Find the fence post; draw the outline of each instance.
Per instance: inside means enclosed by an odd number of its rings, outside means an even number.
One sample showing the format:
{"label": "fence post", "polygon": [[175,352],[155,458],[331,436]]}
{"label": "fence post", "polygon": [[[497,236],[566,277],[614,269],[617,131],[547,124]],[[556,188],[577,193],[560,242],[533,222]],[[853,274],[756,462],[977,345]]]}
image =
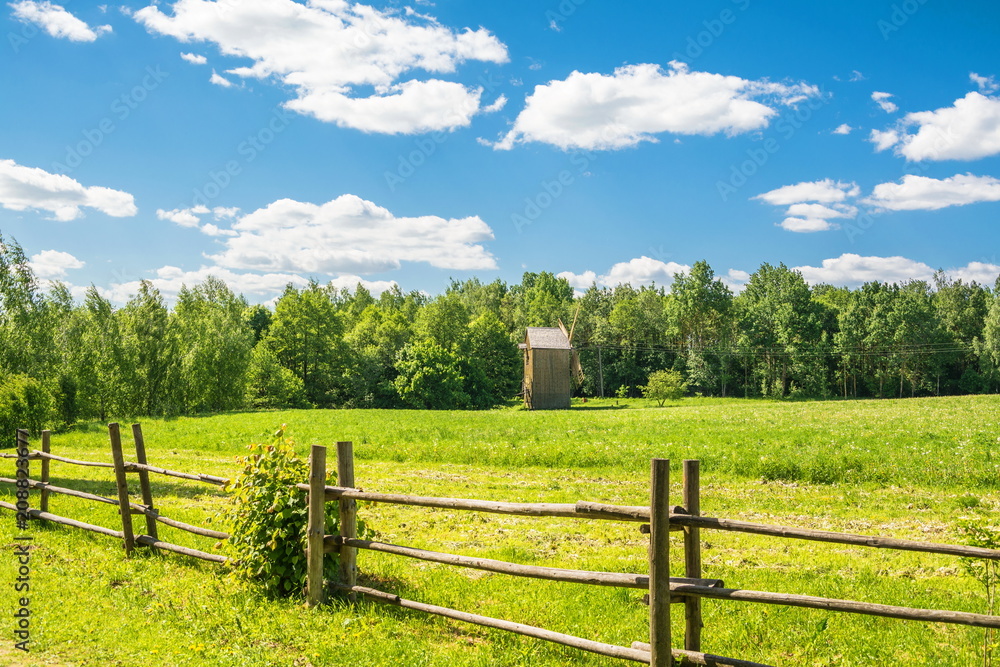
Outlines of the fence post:
{"label": "fence post", "polygon": [[[342,487],[353,488],[355,484],[354,471],[353,442],[337,442],[338,486]],[[339,502],[339,527],[340,535],[344,538],[357,538],[356,501],[352,499],[341,498]],[[341,582],[346,586],[351,587],[356,586],[356,568],[357,548],[342,546],[340,553],[339,570]],[[356,593],[350,592],[348,597],[351,602],[356,601]]]}
{"label": "fence post", "polygon": [[307,540],[307,604],[311,607],[321,604],[323,600],[324,542],[326,522],[325,517],[326,447],[312,444],[310,458]]}
{"label": "fence post", "polygon": [[[29,504],[30,484],[29,433],[24,429],[16,429],[16,436],[16,470],[17,490],[16,495],[17,525],[20,530],[27,530],[30,506]],[[23,479],[24,485],[20,484]]]}
{"label": "fence post", "polygon": [[[45,484],[50,484],[50,460],[43,457],[41,463],[40,481]],[[50,453],[50,430],[42,430],[41,437],[42,452],[46,454]],[[43,487],[40,497],[40,510],[43,512],[49,512],[49,496],[50,492]]]}
{"label": "fence post", "polygon": [[650,667],[668,667],[673,664],[671,644],[670,605],[669,532],[669,460],[654,458],[651,462],[650,530],[649,563],[649,628],[651,652]]}
{"label": "fence post", "polygon": [[[683,504],[689,515],[700,516],[700,462],[696,460],[683,460]],[[701,630],[702,626],[701,599],[695,596],[688,596],[685,600],[685,632],[684,649],[691,651],[701,652]],[[684,527],[685,576],[689,578],[700,579],[702,575],[700,541],[700,529],[696,527]]]}
{"label": "fence post", "polygon": [[119,512],[122,520],[124,547],[127,555],[133,551],[135,543],[131,517],[131,510],[128,492],[127,481],[118,423],[110,423],[108,426],[115,472],[119,504]]}
{"label": "fence post", "polygon": [[[132,425],[132,429],[136,455],[136,462],[140,464],[147,465],[147,459],[141,425],[137,423]],[[149,474],[146,470],[138,470],[143,503],[150,512],[154,510]],[[147,530],[147,534],[155,540],[158,540],[157,523],[154,517],[147,514],[145,517]]]}

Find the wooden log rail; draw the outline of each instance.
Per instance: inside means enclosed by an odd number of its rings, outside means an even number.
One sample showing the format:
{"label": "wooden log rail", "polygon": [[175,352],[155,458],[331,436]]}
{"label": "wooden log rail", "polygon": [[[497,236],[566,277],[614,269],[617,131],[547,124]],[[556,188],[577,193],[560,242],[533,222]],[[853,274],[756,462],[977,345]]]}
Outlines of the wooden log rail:
{"label": "wooden log rail", "polygon": [[[218,485],[226,485],[228,479],[211,475],[185,473],[152,466],[147,464],[144,443],[140,424],[133,424],[132,429],[138,463],[125,462],[118,423],[111,423],[109,427],[113,463],[83,461],[51,454],[49,432],[42,431],[43,452],[35,450],[20,458],[31,460],[42,460],[41,481],[27,480],[28,487],[41,490],[42,508],[27,510],[29,517],[122,539],[128,554],[136,543],[217,563],[227,562],[229,558],[160,540],[155,525],[160,523],[197,535],[219,539],[228,539],[227,533],[197,526],[164,516],[154,507],[148,472]],[[50,484],[48,464],[52,460],[74,465],[114,469],[118,494],[116,499]],[[48,513],[48,496],[53,493],[65,495],[116,506],[122,521],[122,530],[115,530]],[[127,471],[139,473],[143,504],[134,503],[129,500],[126,476]],[[131,515],[144,515],[148,534],[135,535],[132,529]],[[0,508],[17,511],[17,507],[10,503],[0,502]],[[0,478],[0,483],[18,484],[16,479]],[[2,458],[13,458],[5,453]]]}
{"label": "wooden log rail", "polygon": [[[213,530],[189,524],[164,516],[142,504],[130,503],[130,510],[132,514],[140,514],[164,524],[190,533],[217,539],[228,539],[228,533]],[[28,480],[28,486],[45,492],[65,495],[102,503],[118,506],[119,500],[72,489],[55,486],[51,484]],[[16,484],[16,480],[9,478],[0,478],[0,483]]]}
{"label": "wooden log rail", "polygon": [[[589,571],[525,565],[490,559],[457,555],[373,541],[328,535],[325,541],[327,551],[337,551],[342,544],[359,549],[391,554],[432,562],[517,576],[564,582],[647,590],[649,586],[649,575]],[[710,587],[723,587],[723,581],[715,579],[694,579],[670,577],[671,591],[675,586],[690,585]],[[684,601],[678,596],[677,602]]]}
{"label": "wooden log rail", "polygon": [[945,623],[987,628],[1000,628],[1000,617],[973,613],[913,608],[801,595],[797,595],[703,586],[692,584],[679,584],[671,590],[682,595],[717,599],[801,607],[901,619]]}
{"label": "wooden log rail", "polygon": [[[770,525],[693,515],[676,511],[670,515],[670,523],[680,529],[688,527],[719,530],[858,546],[930,553],[996,560],[1000,560],[1000,550],[961,545],[945,544],[817,530]],[[608,505],[582,501],[575,504],[577,511],[585,515],[589,514],[597,518],[612,518],[631,511],[636,516],[648,515],[648,509],[641,507]]]}
{"label": "wooden log rail", "polygon": [[[372,600],[382,603],[440,616],[485,627],[489,627],[570,647],[609,657],[622,659],[644,664],[651,664],[650,644],[635,642],[630,648],[581,638],[528,625],[418,602],[402,598],[397,595],[366,587],[336,585],[337,589],[362,595]],[[671,649],[672,656],[679,665],[688,664],[724,667],[769,667],[763,664],[679,649]]]}
{"label": "wooden log rail", "polygon": [[[601,506],[609,509],[598,512],[587,511],[578,509],[579,503],[515,503],[470,499],[448,498],[366,492],[360,489],[328,485],[324,487],[326,501],[337,501],[347,499],[390,504],[491,513],[520,516],[556,517],[638,522],[649,522],[649,509],[641,507],[613,506]],[[311,490],[309,484],[299,483],[295,487],[307,491]],[[678,524],[670,529],[679,531],[684,528]],[[684,508],[674,507],[671,511],[675,513]],[[594,505],[592,502],[583,505]]]}

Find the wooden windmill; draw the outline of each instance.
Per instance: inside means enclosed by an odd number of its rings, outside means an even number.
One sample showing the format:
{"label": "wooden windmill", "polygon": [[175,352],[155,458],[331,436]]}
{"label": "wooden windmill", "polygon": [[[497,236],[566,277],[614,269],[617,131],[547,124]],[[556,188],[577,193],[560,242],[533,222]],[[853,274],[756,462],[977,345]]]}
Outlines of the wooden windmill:
{"label": "wooden windmill", "polygon": [[576,315],[573,324],[568,332],[560,319],[558,327],[530,327],[526,329],[525,341],[519,346],[524,352],[524,369],[523,392],[525,406],[529,409],[568,409],[574,383],[578,385],[584,379],[578,352],[571,344],[576,322]]}

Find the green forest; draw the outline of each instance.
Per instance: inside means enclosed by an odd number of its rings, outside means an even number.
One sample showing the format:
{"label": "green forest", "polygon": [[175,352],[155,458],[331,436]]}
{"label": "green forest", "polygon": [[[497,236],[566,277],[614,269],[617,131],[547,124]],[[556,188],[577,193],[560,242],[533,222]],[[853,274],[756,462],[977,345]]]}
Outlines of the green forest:
{"label": "green forest", "polygon": [[183,288],[171,307],[150,282],[144,282],[124,306],[116,307],[92,285],[79,303],[64,284],[38,281],[17,241],[0,237],[0,430],[56,428],[82,421],[274,408],[358,408],[483,409],[507,403],[520,391],[521,359],[518,347],[527,326],[575,325],[573,343],[579,350],[586,378],[576,391],[579,396],[638,396],[650,373],[667,368],[681,372],[691,395],[785,398],[884,397],[995,392],[1000,384],[1000,281],[993,288],[936,275],[931,284],[916,280],[901,285],[872,282],[855,289],[807,284],[801,274],[782,265],[762,264],[737,295],[718,278],[706,262],[697,262],[688,274],[677,274],[671,287],[591,287],[578,296],[567,281],[548,273],[525,273],[520,283],[454,281],[438,296],[393,288],[376,297],[359,284],[352,292],[318,284],[287,287],[272,307],[252,305],[217,278]]}

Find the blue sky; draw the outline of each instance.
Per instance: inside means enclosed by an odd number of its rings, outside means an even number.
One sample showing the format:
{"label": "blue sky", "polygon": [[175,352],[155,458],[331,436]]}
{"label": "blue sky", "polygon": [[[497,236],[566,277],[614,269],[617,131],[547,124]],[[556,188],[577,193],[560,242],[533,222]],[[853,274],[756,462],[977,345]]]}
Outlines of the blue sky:
{"label": "blue sky", "polygon": [[997,225],[1000,210],[1000,6],[993,1],[875,0],[820,3],[750,0],[709,0],[693,3],[512,0],[501,2],[422,1],[355,4],[340,0],[190,0],[107,4],[18,0],[3,5],[0,128],[0,232],[23,245],[40,277],[66,281],[79,293],[91,283],[120,304],[147,278],[168,296],[213,274],[253,301],[269,301],[289,282],[389,285],[440,293],[450,278],[519,281],[523,271],[552,271],[582,289],[594,282],[668,285],[673,274],[704,258],[736,290],[763,261],[797,267],[809,281],[855,286],[869,280],[928,279],[935,269],[990,285],[1000,272]]}

